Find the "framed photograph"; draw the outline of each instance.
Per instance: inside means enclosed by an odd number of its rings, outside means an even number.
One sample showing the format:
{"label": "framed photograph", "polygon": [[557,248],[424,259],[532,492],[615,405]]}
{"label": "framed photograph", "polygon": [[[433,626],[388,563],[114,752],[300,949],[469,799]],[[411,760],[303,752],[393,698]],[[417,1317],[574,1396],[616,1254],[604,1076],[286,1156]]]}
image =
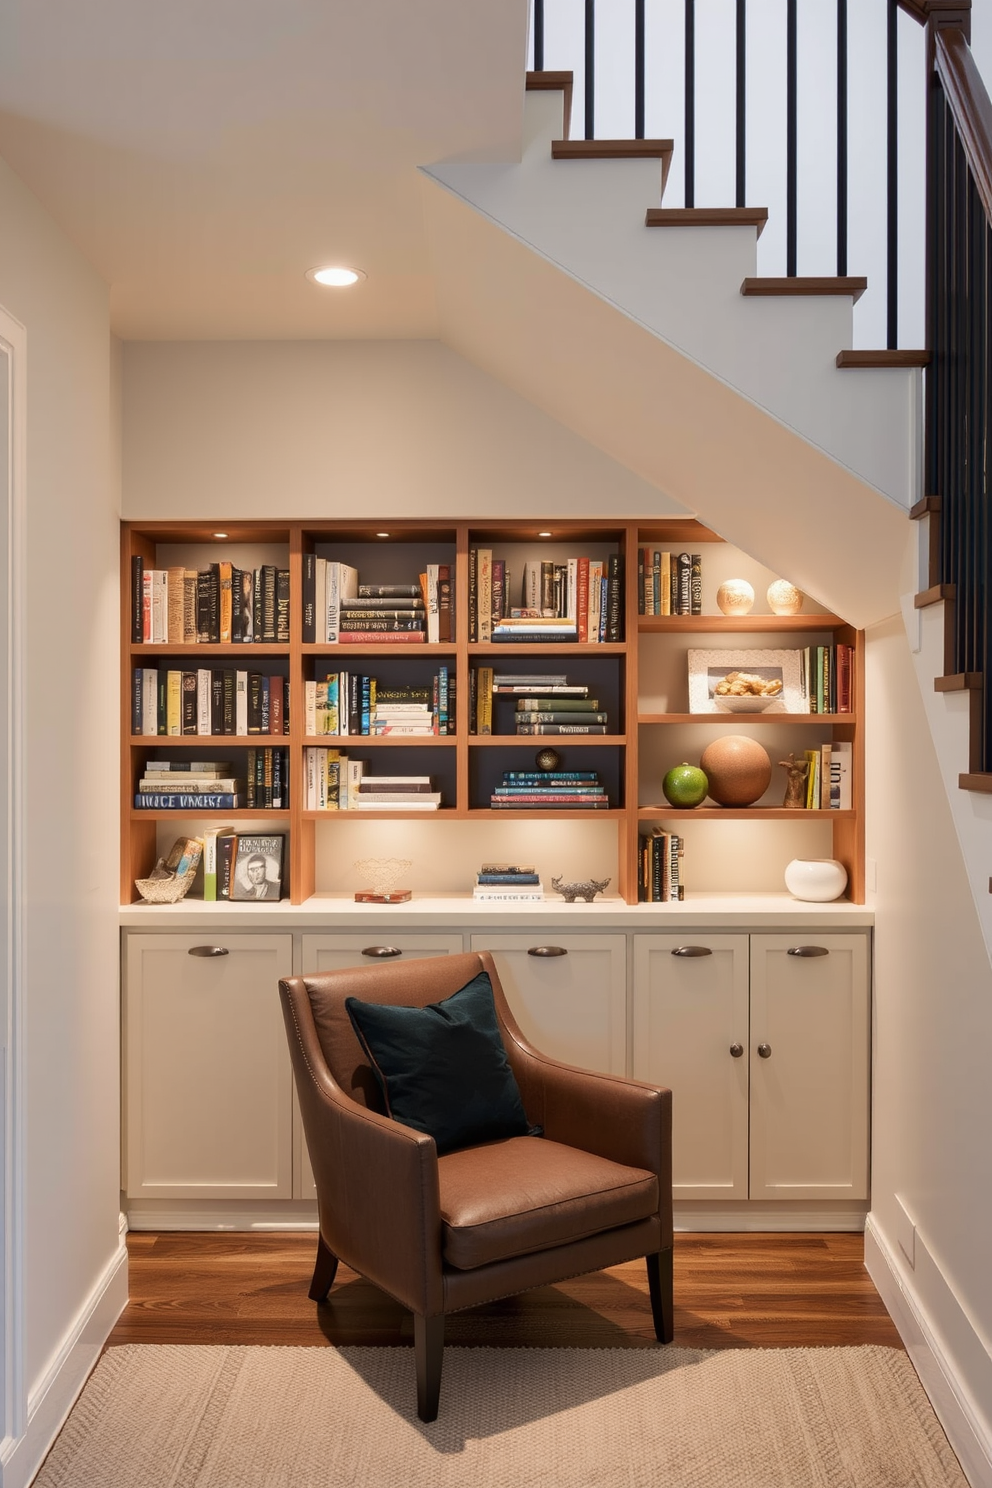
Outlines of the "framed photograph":
{"label": "framed photograph", "polygon": [[803,686],[802,652],[795,650],[717,650],[689,649],[688,654],[689,686],[689,712],[702,714],[807,713],[810,707]]}
{"label": "framed photograph", "polygon": [[283,835],[238,835],[231,884],[231,899],[239,901],[268,900],[277,902],[282,896],[283,853],[285,839]]}

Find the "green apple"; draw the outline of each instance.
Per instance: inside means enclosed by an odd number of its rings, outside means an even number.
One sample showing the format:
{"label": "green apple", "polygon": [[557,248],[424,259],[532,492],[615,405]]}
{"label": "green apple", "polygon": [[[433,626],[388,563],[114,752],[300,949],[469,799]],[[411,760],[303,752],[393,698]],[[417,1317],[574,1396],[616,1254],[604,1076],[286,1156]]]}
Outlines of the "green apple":
{"label": "green apple", "polygon": [[701,768],[684,762],[669,770],[664,777],[662,785],[664,794],[668,802],[677,808],[691,808],[700,805],[708,793],[708,778]]}

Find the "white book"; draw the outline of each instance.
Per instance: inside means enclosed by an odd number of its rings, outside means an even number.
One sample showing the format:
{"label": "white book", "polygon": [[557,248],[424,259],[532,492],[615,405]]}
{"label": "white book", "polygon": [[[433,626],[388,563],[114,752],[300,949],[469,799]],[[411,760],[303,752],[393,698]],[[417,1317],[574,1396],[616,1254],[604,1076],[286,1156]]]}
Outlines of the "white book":
{"label": "white book", "polygon": [[168,640],[168,570],[152,570],[151,641],[165,644]]}
{"label": "white book", "polygon": [[158,673],[156,668],[143,668],[142,673],[142,735],[158,735]]}
{"label": "white book", "polygon": [[833,742],[830,759],[830,809],[847,810],[852,809],[853,799],[853,745],[849,742]]}
{"label": "white book", "polygon": [[316,681],[306,681],[304,685],[305,720],[305,734],[309,737],[316,736]]}
{"label": "white book", "polygon": [[342,777],[341,781],[342,803],[342,809],[353,809],[357,801],[365,765],[365,761],[348,759],[342,761]]}
{"label": "white book", "polygon": [[439,565],[428,563],[426,567],[427,590],[426,609],[426,638],[428,644],[439,642],[439,612],[438,573]]}
{"label": "white book", "polygon": [[516,889],[497,886],[476,886],[473,890],[473,898],[478,900],[497,901],[541,901],[544,897],[543,885],[532,885],[525,889]]}
{"label": "white book", "polygon": [[315,634],[317,643],[326,643],[327,638],[326,625],[326,578],[327,560],[319,557],[315,559]]}
{"label": "white book", "polygon": [[405,810],[438,811],[438,803],[427,799],[421,800],[414,795],[409,801],[401,803],[377,801],[368,799],[366,793],[359,795],[355,803],[355,809],[374,811]]}
{"label": "white book", "polygon": [[212,675],[210,669],[200,668],[197,672],[197,734],[202,735],[211,735],[211,705]]}
{"label": "white book", "polygon": [[340,642],[340,603],[342,599],[356,598],[358,587],[358,571],[354,567],[340,562],[328,561],[327,566],[326,591],[327,644],[336,644]]}
{"label": "white book", "polygon": [[426,803],[441,804],[441,792],[420,793],[397,791],[375,791],[371,792],[361,791],[358,796],[359,802],[386,802],[400,804],[404,806],[411,804],[418,809]]}
{"label": "white book", "polygon": [[316,757],[316,810],[327,810],[328,805],[327,790],[327,761],[328,751],[326,747],[317,747],[315,751]]}
{"label": "white book", "polygon": [[566,616],[577,625],[578,617],[577,597],[578,593],[578,558],[569,558],[567,562],[566,575],[567,597],[566,602]]}
{"label": "white book", "polygon": [[248,732],[248,671],[237,671],[235,685],[235,731],[238,736],[246,736]]}
{"label": "white book", "polygon": [[316,792],[315,779],[316,760],[314,747],[310,746],[305,749],[305,810],[311,810],[315,809]]}

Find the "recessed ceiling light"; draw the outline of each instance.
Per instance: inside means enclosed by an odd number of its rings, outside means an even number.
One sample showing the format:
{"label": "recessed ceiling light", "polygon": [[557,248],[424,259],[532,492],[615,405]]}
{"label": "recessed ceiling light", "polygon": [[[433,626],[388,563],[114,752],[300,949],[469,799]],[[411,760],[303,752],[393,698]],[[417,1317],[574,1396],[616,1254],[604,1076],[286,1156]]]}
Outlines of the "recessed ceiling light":
{"label": "recessed ceiling light", "polygon": [[346,287],[366,278],[366,274],[361,270],[344,266],[325,265],[314,268],[307,271],[306,277],[319,285],[326,287]]}
{"label": "recessed ceiling light", "polygon": [[211,534],[217,539],[225,539],[229,536],[227,532],[218,531]]}

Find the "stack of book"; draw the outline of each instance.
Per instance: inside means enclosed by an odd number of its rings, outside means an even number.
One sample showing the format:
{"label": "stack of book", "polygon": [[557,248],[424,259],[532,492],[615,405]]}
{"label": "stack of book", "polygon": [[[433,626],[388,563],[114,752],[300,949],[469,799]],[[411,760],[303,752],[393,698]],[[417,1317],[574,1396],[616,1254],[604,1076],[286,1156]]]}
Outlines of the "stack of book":
{"label": "stack of book", "polygon": [[287,677],[230,669],[199,668],[195,670],[133,668],[131,734],[144,736],[285,734],[289,732],[289,685]]}
{"label": "stack of book", "polygon": [[211,564],[207,570],[198,571],[181,566],[164,569],[145,568],[142,558],[137,555],[132,557],[132,613],[131,624],[132,642],[174,644],[289,643],[289,571],[270,564],[243,570],[226,561]]}
{"label": "stack of book", "polygon": [[190,812],[239,808],[244,804],[245,780],[234,776],[231,762],[205,761],[152,760],[145,763],[143,776],[138,781],[134,802],[135,810],[179,810]]}
{"label": "stack of book", "polygon": [[395,592],[378,596],[357,595],[353,598],[341,598],[337,640],[342,644],[375,644],[426,640],[426,610],[418,586],[378,586]]}
{"label": "stack of book", "polygon": [[554,694],[549,696],[519,697],[516,703],[515,721],[517,735],[606,734],[609,717],[605,711],[600,709],[598,699],[562,696]]}
{"label": "stack of book", "polygon": [[[519,702],[531,703],[538,701],[543,705],[539,711],[569,710],[575,701],[584,705],[580,711],[594,713],[599,711],[599,700],[589,699],[589,685],[568,683],[566,674],[560,673],[517,674],[496,673],[492,667],[480,666],[471,672],[470,725],[472,733],[492,734],[492,701],[494,696],[515,696]],[[605,715],[602,724],[594,727],[592,718],[583,718],[581,722],[591,726],[580,728],[567,728],[565,732],[605,732]],[[550,723],[547,728],[525,729],[518,726],[518,732],[562,732]],[[577,723],[581,720],[568,718],[563,723]],[[529,723],[530,719],[518,718],[518,724]]]}
{"label": "stack of book", "polygon": [[472,548],[469,553],[469,642],[562,642],[596,643],[622,640],[623,589],[621,556],[615,552],[603,561],[580,556],[558,563],[548,560],[524,561],[517,597],[514,593],[515,580],[504,559],[494,556],[490,548]]}
{"label": "stack of book", "polygon": [[534,865],[520,865],[500,863],[484,863],[479,871],[472,898],[483,901],[512,902],[541,901],[544,896],[544,890]]}
{"label": "stack of book", "polygon": [[440,665],[428,686],[382,684],[375,677],[342,671],[325,673],[324,677],[304,684],[305,731],[308,737],[364,735],[395,733],[445,735],[454,733],[454,680],[447,665]]}
{"label": "stack of book", "polygon": [[547,693],[579,697],[588,697],[589,685],[569,683],[566,674],[545,672],[520,674],[492,672],[492,693],[505,695]]}
{"label": "stack of book", "polygon": [[638,863],[638,902],[663,903],[681,901],[685,894],[683,872],[684,838],[655,826],[650,834],[640,837]]}
{"label": "stack of book", "polygon": [[507,771],[503,773],[502,784],[495,787],[491,797],[491,807],[498,809],[582,810],[609,808],[609,799],[596,771],[554,771]]}
{"label": "stack of book", "polygon": [[684,552],[677,554],[645,548],[638,548],[638,613],[649,616],[701,615],[702,609],[701,555]]}
{"label": "stack of book", "polygon": [[441,803],[442,792],[434,790],[432,776],[373,776],[363,775],[359,783],[356,797],[351,801],[354,809],[364,810],[405,811],[437,811]]}
{"label": "stack of book", "polygon": [[303,560],[303,643],[338,644],[444,643],[454,640],[454,588],[452,566],[445,564],[428,564],[415,584],[358,584],[358,570],[347,564],[305,553]]}

